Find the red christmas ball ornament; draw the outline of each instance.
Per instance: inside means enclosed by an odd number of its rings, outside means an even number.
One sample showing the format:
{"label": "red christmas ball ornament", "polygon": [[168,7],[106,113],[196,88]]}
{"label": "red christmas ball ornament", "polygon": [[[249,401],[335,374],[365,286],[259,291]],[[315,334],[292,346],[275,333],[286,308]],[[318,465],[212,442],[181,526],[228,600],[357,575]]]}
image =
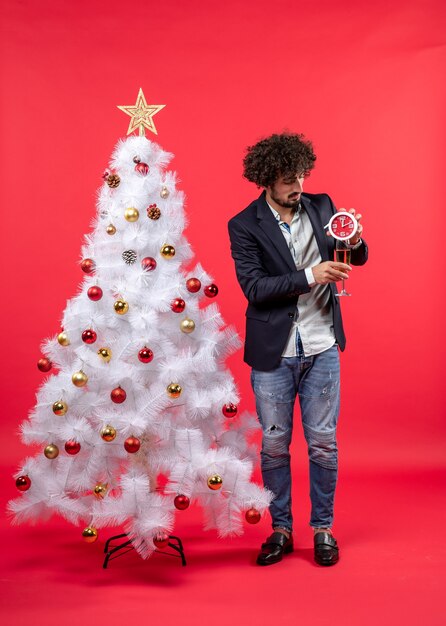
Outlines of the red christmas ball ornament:
{"label": "red christmas ball ornament", "polygon": [[254,508],[250,508],[250,509],[246,511],[245,516],[246,521],[251,524],[256,524],[260,521],[261,517],[261,515],[259,511],[258,511]]}
{"label": "red christmas ball ornament", "polygon": [[43,357],[38,360],[37,365],[38,369],[42,372],[47,372],[51,370],[52,368],[52,362],[48,359],[44,357]]}
{"label": "red christmas ball ornament", "polygon": [[140,448],[141,443],[139,439],[135,437],[131,436],[126,439],[124,443],[125,450],[130,453],[136,453]]}
{"label": "red christmas ball ornament", "polygon": [[169,535],[166,533],[161,533],[154,537],[153,538],[153,542],[157,549],[164,549],[168,546],[169,540]]}
{"label": "red christmas ball ornament", "polygon": [[192,293],[195,293],[199,291],[201,287],[201,282],[199,279],[195,278],[191,278],[187,280],[186,285],[187,290]]}
{"label": "red christmas ball ornament", "polygon": [[95,268],[95,264],[93,260],[89,258],[85,258],[87,259],[83,259],[80,265],[83,272],[87,274],[89,274],[93,272]]}
{"label": "red christmas ball ornament", "polygon": [[173,312],[180,313],[184,311],[186,304],[184,300],[180,298],[177,298],[172,301],[171,305],[171,309]]}
{"label": "red christmas ball ornament", "polygon": [[142,162],[138,162],[135,166],[135,171],[140,174],[143,175],[147,175],[149,171],[149,167],[146,163]]}
{"label": "red christmas ball ornament", "polygon": [[124,402],[126,398],[126,394],[125,390],[120,387],[119,387],[112,390],[110,395],[111,399],[114,403],[120,404]]}
{"label": "red christmas ball ornament", "polygon": [[97,339],[97,335],[95,331],[91,329],[86,329],[82,334],[82,339],[85,343],[89,344],[93,344],[96,340]]}
{"label": "red christmas ball ornament", "polygon": [[232,403],[228,403],[224,405],[223,404],[222,411],[223,415],[228,418],[232,418],[236,416],[238,411],[238,406]]}
{"label": "red christmas ball ornament", "polygon": [[149,348],[145,347],[139,351],[138,356],[139,361],[143,363],[148,363],[152,361],[153,357],[153,352]]}
{"label": "red christmas ball ornament", "polygon": [[184,510],[188,508],[190,503],[190,501],[188,497],[182,494],[180,494],[175,497],[174,502],[174,506],[179,510]]}
{"label": "red christmas ball ornament", "polygon": [[110,171],[106,170],[105,169],[102,175],[102,178],[105,180],[107,180],[110,174]]}
{"label": "red christmas ball ornament", "polygon": [[97,301],[101,299],[103,295],[103,293],[102,289],[98,286],[93,286],[88,289],[87,294],[90,300],[95,301]]}
{"label": "red christmas ball ornament", "polygon": [[19,476],[16,480],[16,486],[18,490],[23,492],[28,490],[30,488],[31,484],[31,479],[26,475],[22,475],[24,476]]}
{"label": "red christmas ball ornament", "polygon": [[81,448],[81,444],[78,442],[74,440],[70,440],[65,443],[65,451],[70,455],[74,455],[78,454]]}
{"label": "red christmas ball ornament", "polygon": [[147,258],[142,259],[141,263],[142,267],[145,271],[151,271],[155,269],[157,265],[156,261],[154,258],[150,257],[145,257]]}
{"label": "red christmas ball ornament", "polygon": [[213,283],[204,288],[204,293],[207,297],[212,298],[217,296],[218,292],[218,287]]}

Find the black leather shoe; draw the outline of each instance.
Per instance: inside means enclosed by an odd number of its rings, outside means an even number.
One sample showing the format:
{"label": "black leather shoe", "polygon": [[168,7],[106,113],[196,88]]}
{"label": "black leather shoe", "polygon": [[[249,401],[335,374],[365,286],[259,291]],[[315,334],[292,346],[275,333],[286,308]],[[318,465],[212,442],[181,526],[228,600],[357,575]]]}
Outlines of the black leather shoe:
{"label": "black leather shoe", "polygon": [[293,551],[293,539],[291,534],[289,539],[282,532],[273,532],[271,536],[267,538],[266,542],[262,544],[260,553],[257,558],[257,565],[267,565],[276,563],[282,560],[283,555]]}
{"label": "black leather shoe", "polygon": [[339,549],[335,538],[330,533],[324,532],[319,532],[314,535],[314,558],[317,564],[324,566],[330,566],[336,564],[339,559]]}

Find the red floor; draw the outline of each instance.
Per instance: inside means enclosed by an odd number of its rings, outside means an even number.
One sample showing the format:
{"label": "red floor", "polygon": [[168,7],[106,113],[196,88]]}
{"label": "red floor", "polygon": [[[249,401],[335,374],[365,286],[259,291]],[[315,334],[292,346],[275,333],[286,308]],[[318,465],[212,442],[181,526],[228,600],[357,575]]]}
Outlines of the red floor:
{"label": "red floor", "polygon": [[[176,532],[184,541],[188,565],[183,568],[178,560],[157,553],[146,562],[132,552],[111,563],[108,570],[102,570],[102,540],[90,546],[80,541],[78,529],[59,519],[33,526],[11,527],[6,518],[2,519],[3,572],[1,576],[2,623],[10,626],[39,625],[112,625],[137,622],[166,626],[171,624],[254,625],[295,624],[316,626],[324,624],[398,626],[438,626],[446,624],[444,567],[446,551],[443,529],[446,523],[445,502],[446,470],[403,473],[342,472],[338,491],[336,533],[341,549],[341,559],[336,567],[323,569],[313,564],[311,535],[306,523],[308,512],[305,476],[295,476],[294,510],[296,518],[295,537],[296,551],[277,565],[261,568],[255,565],[256,550],[269,531],[267,520],[247,529],[243,537],[231,540],[218,540],[214,532],[202,532],[200,509],[192,509],[178,514]],[[2,470],[3,492],[8,498],[16,494],[9,477],[14,468],[8,467]]]}

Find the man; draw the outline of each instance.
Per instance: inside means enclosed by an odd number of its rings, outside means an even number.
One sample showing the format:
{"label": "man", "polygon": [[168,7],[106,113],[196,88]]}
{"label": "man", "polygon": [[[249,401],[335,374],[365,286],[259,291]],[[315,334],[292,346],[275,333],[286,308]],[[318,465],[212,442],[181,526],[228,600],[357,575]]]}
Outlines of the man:
{"label": "man", "polygon": [[[293,549],[291,498],[290,446],[295,398],[299,397],[304,434],[308,445],[311,509],[310,525],[314,530],[314,558],[319,565],[334,565],[339,559],[338,545],[332,534],[334,496],[337,478],[337,454],[336,431],[339,409],[339,350],[345,350],[345,339],[335,282],[347,278],[352,266],[333,261],[335,241],[326,235],[326,226],[336,210],[328,195],[303,193],[304,180],[313,168],[316,159],[311,143],[301,135],[286,133],[267,138],[248,148],[244,161],[244,177],[265,189],[258,199],[230,220],[228,226],[237,278],[248,301],[246,316],[245,360],[252,368],[251,378],[259,420],[262,427],[261,467],[264,484],[275,496],[270,507],[273,531],[262,547],[257,559],[259,565],[274,564]],[[349,242],[352,265],[363,265],[367,259],[367,246],[361,238],[361,215],[356,215],[359,225],[358,231]]]}

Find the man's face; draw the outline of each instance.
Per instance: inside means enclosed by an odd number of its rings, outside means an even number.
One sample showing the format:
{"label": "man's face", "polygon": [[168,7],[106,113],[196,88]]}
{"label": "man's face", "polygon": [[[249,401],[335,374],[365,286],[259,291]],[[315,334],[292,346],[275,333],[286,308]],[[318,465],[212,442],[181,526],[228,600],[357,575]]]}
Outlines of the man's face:
{"label": "man's face", "polygon": [[267,190],[272,200],[282,207],[287,208],[296,208],[300,202],[301,194],[303,190],[304,177],[302,173],[297,173],[294,175],[281,176],[272,186],[267,188]]}

